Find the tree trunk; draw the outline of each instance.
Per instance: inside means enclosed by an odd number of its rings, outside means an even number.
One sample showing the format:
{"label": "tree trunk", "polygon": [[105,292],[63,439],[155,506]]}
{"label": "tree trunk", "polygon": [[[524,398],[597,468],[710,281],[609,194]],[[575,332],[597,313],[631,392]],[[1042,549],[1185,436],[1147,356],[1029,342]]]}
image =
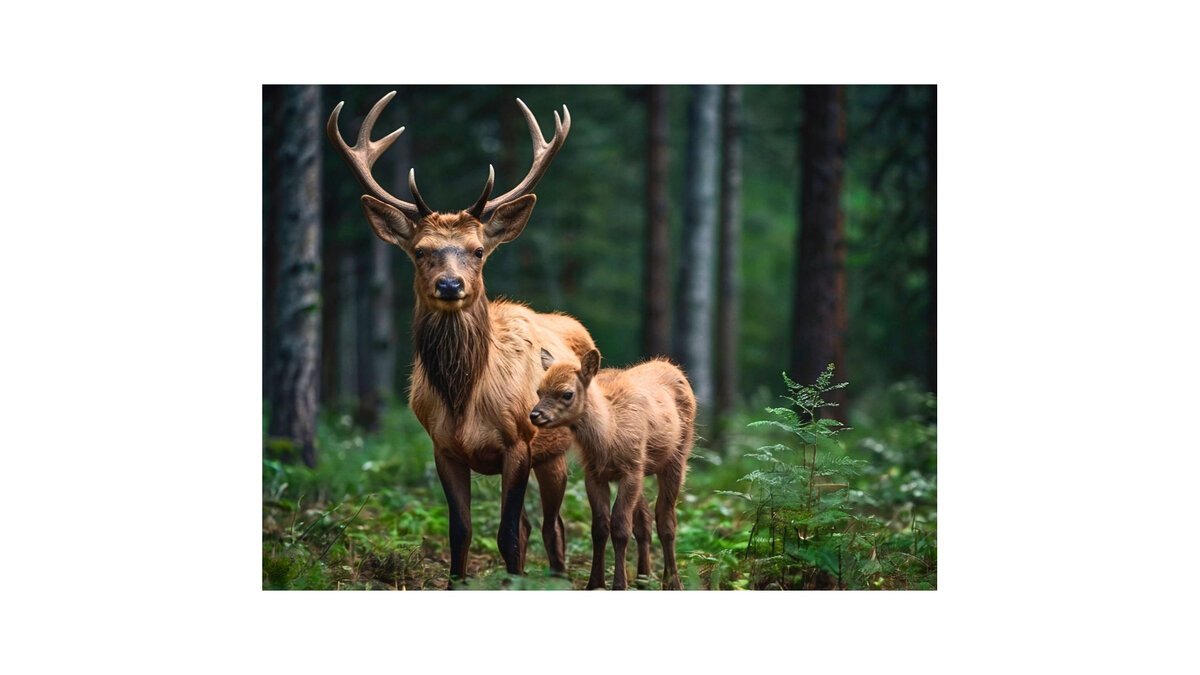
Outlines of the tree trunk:
{"label": "tree trunk", "polygon": [[937,119],[937,92],[935,84],[931,88],[931,99],[928,104],[927,121],[926,154],[929,163],[927,199],[928,205],[929,245],[926,262],[928,277],[930,302],[928,332],[928,364],[927,385],[932,393],[937,391],[937,240]]}
{"label": "tree trunk", "polygon": [[[800,226],[797,238],[796,273],[793,314],[793,350],[790,376],[796,381],[806,383],[814,381],[830,362],[834,364],[837,379],[844,378],[843,336],[845,329],[845,244],[840,200],[845,129],[842,86],[804,86],[803,91],[802,120],[800,139]],[[842,406],[826,412],[845,422],[844,389],[833,392],[832,400]]]}
{"label": "tree trunk", "polygon": [[321,181],[319,142],[322,136],[320,113],[320,90],[318,86],[286,87],[283,95],[278,169],[281,202],[279,212],[279,276],[275,329],[277,363],[271,402],[270,436],[288,439],[299,447],[303,461],[310,467],[316,466],[315,432],[319,370],[320,297]]}
{"label": "tree trunk", "polygon": [[319,392],[321,405],[332,405],[339,399],[340,369],[339,356],[344,347],[341,342],[338,320],[340,315],[341,293],[340,267],[337,263],[343,254],[344,243],[340,242],[337,234],[341,221],[341,204],[332,181],[326,181],[323,215],[324,224],[322,260],[330,262],[322,266],[321,281],[321,384]]}
{"label": "tree trunk", "polygon": [[676,336],[679,348],[677,352],[689,375],[700,409],[711,411],[714,401],[714,381],[712,368],[715,248],[717,209],[719,137],[720,133],[719,116],[720,86],[691,86],[687,150],[687,174],[683,254],[680,265],[678,329]]}
{"label": "tree trunk", "polygon": [[719,239],[717,334],[716,338],[717,388],[716,402],[718,415],[729,413],[736,404],[739,384],[738,359],[738,331],[740,324],[740,293],[741,287],[740,250],[742,189],[742,91],[740,85],[729,85],[724,88],[722,105],[723,123],[722,148],[723,160],[721,186],[721,213]]}
{"label": "tree trunk", "polygon": [[336,259],[338,281],[337,285],[336,328],[338,333],[337,370],[337,390],[336,400],[344,405],[349,398],[358,394],[359,357],[361,345],[358,339],[358,285],[359,277],[357,252],[353,245],[345,245]]}
{"label": "tree trunk", "polygon": [[643,328],[643,354],[649,356],[670,355],[670,307],[668,189],[668,140],[667,87],[660,85],[647,86],[647,131],[646,200],[646,244],[644,278],[645,313]]}
{"label": "tree trunk", "polygon": [[[395,272],[395,246],[380,239],[372,233],[368,238],[366,246],[368,278],[366,292],[360,311],[362,322],[360,332],[365,341],[360,363],[358,420],[363,427],[371,431],[378,430],[383,405],[396,392],[397,323],[394,309],[396,301]],[[393,154],[390,165],[394,177],[386,184],[401,185],[407,180],[407,173],[412,164],[409,138],[402,135],[393,145],[389,152]]]}
{"label": "tree trunk", "polygon": [[263,86],[263,93],[263,242],[262,297],[262,364],[263,400],[271,401],[275,367],[274,340],[275,304],[279,266],[278,253],[277,224],[279,209],[279,189],[278,158],[275,149],[279,142],[279,121],[282,89],[277,86]]}
{"label": "tree trunk", "polygon": [[[517,150],[528,146],[528,132],[523,116],[514,100],[522,95],[521,88],[510,85],[504,85],[499,88],[499,95],[496,108],[500,117],[500,143],[495,170],[497,188],[507,184],[516,184],[527,168],[519,165]],[[489,258],[485,272],[485,279],[496,288],[489,286],[488,290],[512,297],[522,297],[522,272],[518,252],[502,246],[501,254]],[[400,185],[407,185],[407,168],[405,168]],[[403,134],[396,144],[406,142]],[[529,242],[518,239],[525,246]],[[397,152],[394,147],[388,152]]]}

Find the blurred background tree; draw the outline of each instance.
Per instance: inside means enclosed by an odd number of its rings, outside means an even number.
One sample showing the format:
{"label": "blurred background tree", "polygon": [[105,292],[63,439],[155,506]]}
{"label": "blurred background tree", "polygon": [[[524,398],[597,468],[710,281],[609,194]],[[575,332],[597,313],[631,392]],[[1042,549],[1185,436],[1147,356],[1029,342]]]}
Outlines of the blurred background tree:
{"label": "blurred background tree", "polygon": [[[793,290],[791,375],[800,382],[813,381],[832,362],[836,372],[843,373],[846,318],[845,241],[843,211],[841,204],[845,137],[843,89],[840,85],[803,86],[801,131],[799,136],[800,192],[800,213],[795,252],[795,279]],[[845,389],[831,392],[829,401],[839,405],[832,412],[845,422]]]}
{"label": "blurred background tree", "polygon": [[302,86],[271,91],[272,107],[264,106],[264,111],[273,111],[269,126],[278,145],[271,149],[273,171],[264,171],[270,189],[272,260],[263,267],[274,275],[263,286],[272,290],[272,303],[264,303],[264,341],[265,395],[269,401],[270,419],[268,435],[298,453],[307,466],[315,466],[317,460],[315,444],[317,409],[317,382],[319,365],[321,241],[321,193],[322,181],[319,121],[320,87]]}
{"label": "blurred background tree", "polygon": [[[295,210],[302,191],[291,187],[292,134],[318,138],[320,233],[315,269],[319,280],[319,331],[302,328],[319,346],[319,376],[308,381],[323,408],[348,411],[369,430],[387,405],[405,402],[411,361],[412,268],[408,257],[377,240],[366,223],[359,204],[360,188],[324,136],[323,124],[338,101],[344,101],[341,133],[352,138],[372,104],[391,89],[399,92],[376,125],[376,138],[403,125],[407,130],[374,169],[381,186],[408,200],[407,171],[415,166],[426,202],[443,212],[465,208],[479,195],[489,163],[495,165],[497,191],[506,190],[524,174],[532,155],[515,99],[522,98],[546,128],[564,102],[572,112],[572,131],[537,190],[538,204],[523,236],[497,250],[484,273],[489,293],[521,300],[538,311],[563,311],[587,325],[610,366],[627,365],[660,353],[683,361],[706,403],[724,415],[765,402],[784,370],[805,382],[834,360],[840,378],[854,383],[841,410],[853,421],[857,399],[901,380],[931,392],[936,386],[936,94],[932,86],[392,86],[324,86],[319,88],[264,86],[263,313],[264,389],[273,434],[289,435],[277,422],[281,380],[271,374],[302,326],[278,316],[291,302]],[[305,116],[292,115],[286,102],[303,90],[311,102]]]}

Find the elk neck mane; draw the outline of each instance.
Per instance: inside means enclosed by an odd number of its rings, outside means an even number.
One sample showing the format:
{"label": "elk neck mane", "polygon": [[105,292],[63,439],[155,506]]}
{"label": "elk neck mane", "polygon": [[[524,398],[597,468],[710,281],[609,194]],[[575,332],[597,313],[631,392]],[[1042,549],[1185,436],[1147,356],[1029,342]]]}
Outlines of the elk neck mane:
{"label": "elk neck mane", "polygon": [[462,415],[478,382],[484,375],[488,361],[491,327],[486,296],[459,311],[441,312],[418,306],[415,313],[413,331],[415,353],[422,364],[427,381],[456,418]]}

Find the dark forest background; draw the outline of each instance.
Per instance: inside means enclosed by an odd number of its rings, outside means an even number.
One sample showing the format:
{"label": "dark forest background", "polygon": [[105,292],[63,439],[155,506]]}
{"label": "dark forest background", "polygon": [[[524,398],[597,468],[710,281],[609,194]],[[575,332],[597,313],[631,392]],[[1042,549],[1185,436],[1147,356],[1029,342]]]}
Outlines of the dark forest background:
{"label": "dark forest background", "polygon": [[[532,160],[528,133],[515,99],[522,98],[550,137],[554,110],[571,109],[569,138],[537,188],[538,202],[525,233],[491,257],[484,275],[489,294],[523,301],[539,312],[560,311],[575,316],[589,329],[609,366],[629,365],[654,355],[670,356],[687,370],[702,407],[697,451],[720,459],[738,455],[745,423],[784,394],[782,375],[811,384],[830,362],[846,388],[831,391],[823,414],[864,429],[897,414],[896,391],[911,397],[936,393],[936,86],[478,86],[265,86],[263,90],[263,298],[264,500],[268,500],[268,473],[301,460],[309,466],[348,460],[342,430],[361,447],[415,427],[405,408],[411,361],[412,267],[404,253],[374,237],[358,204],[362,190],[325,135],[326,119],[342,100],[340,132],[352,144],[368,109],[390,90],[398,92],[375,126],[374,139],[403,126],[407,129],[374,167],[377,182],[401,199],[411,200],[406,174],[415,167],[422,195],[435,210],[456,211],[474,203],[493,164],[499,193],[523,177]],[[427,462],[418,459],[398,481],[417,481]],[[935,453],[916,462],[927,477],[934,471]],[[392,450],[410,457],[421,453],[397,439]],[[935,425],[931,402],[923,421]]]}
{"label": "dark forest background", "polygon": [[[343,100],[342,133],[352,142],[368,109],[387,91],[399,92],[376,125],[375,138],[404,125],[407,130],[375,167],[381,185],[408,200],[407,173],[414,166],[425,197],[436,210],[464,209],[479,195],[489,163],[496,167],[497,189],[506,189],[527,171],[531,154],[526,126],[513,99],[525,100],[549,137],[553,129],[552,112],[567,103],[574,122],[567,142],[538,188],[539,203],[525,233],[495,255],[484,275],[491,295],[515,298],[540,311],[563,311],[587,325],[609,364],[630,364],[659,352],[676,358],[705,380],[705,402],[729,410],[778,385],[781,370],[806,381],[834,360],[840,376],[854,383],[846,398],[849,413],[862,393],[905,378],[936,392],[935,87],[925,86],[798,87],[494,86],[321,86],[308,97],[315,110],[288,110],[286,99],[297,87],[264,87],[263,331],[264,399],[270,397],[277,357],[281,227],[292,227],[288,185],[279,165],[287,147],[286,128],[312,136],[319,187],[310,213],[319,220],[319,400],[322,405],[375,405],[405,389],[411,358],[412,263],[372,234],[357,202],[362,191],[325,136],[328,113]],[[836,213],[811,213],[808,232],[801,227],[804,191],[822,180],[833,182],[820,197],[836,205]],[[708,362],[690,364],[684,343],[707,342]],[[665,244],[647,275],[648,242],[665,234]],[[804,264],[806,236],[829,257]],[[707,303],[689,304],[685,293],[696,277]],[[734,114],[721,115],[722,97],[738,100]],[[831,98],[823,120],[817,97]],[[805,156],[805,132],[817,148]],[[695,176],[698,163],[712,175]],[[734,375],[716,377],[722,366]]]}

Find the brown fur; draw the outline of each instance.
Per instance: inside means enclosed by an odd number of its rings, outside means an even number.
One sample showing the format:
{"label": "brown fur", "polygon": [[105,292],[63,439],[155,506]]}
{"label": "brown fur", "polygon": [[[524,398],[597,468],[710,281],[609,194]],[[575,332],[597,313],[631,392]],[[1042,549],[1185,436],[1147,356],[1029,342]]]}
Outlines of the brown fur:
{"label": "brown fur", "polygon": [[[414,222],[400,211],[369,196],[362,197],[368,220],[378,236],[405,249],[415,266],[414,362],[410,392],[410,406],[433,441],[436,465],[450,508],[451,577],[466,577],[466,553],[471,537],[470,508],[470,471],[502,475],[502,509],[499,548],[510,573],[522,573],[530,525],[522,503],[530,470],[537,474],[543,505],[543,535],[552,571],[565,575],[565,528],[558,513],[566,485],[565,453],[573,440],[568,430],[537,430],[527,414],[537,401],[536,388],[541,378],[540,350],[548,349],[574,359],[595,347],[591,337],[579,321],[561,314],[538,314],[518,303],[487,299],[481,274],[487,258],[498,245],[519,236],[537,199],[529,194],[498,208],[486,225],[465,211],[455,214],[433,213]],[[441,290],[446,283],[458,284],[454,293]]]}
{"label": "brown fur", "polygon": [[[615,555],[613,590],[626,589],[625,553],[631,529],[638,543],[638,576],[649,576],[650,511],[642,493],[643,476],[656,475],[660,490],[655,506],[658,532],[664,555],[664,588],[680,589],[674,547],[677,525],[675,507],[684,478],[693,439],[696,405],[693,392],[684,372],[669,362],[658,358],[623,370],[599,370],[600,352],[593,350],[583,356],[580,364],[553,361],[552,353],[541,355],[546,370],[538,387],[539,400],[531,415],[542,429],[569,426],[577,435],[585,472],[585,482],[593,513],[593,562],[588,588],[604,587],[604,553],[610,533]],[[618,483],[617,497],[609,516],[609,484],[612,480]]]}

